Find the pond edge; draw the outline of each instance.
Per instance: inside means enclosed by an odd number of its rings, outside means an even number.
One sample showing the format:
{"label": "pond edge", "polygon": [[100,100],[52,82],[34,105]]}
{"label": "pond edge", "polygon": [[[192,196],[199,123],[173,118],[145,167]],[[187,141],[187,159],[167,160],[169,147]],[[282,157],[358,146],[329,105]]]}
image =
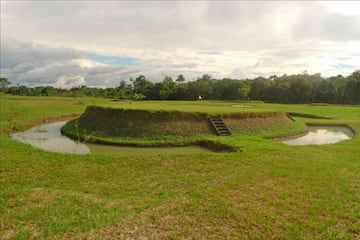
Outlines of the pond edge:
{"label": "pond edge", "polygon": [[[284,140],[301,137],[305,135],[310,131],[306,130],[305,131],[295,132],[290,133],[286,134],[277,135],[265,137],[265,139],[281,141]],[[353,127],[347,124],[337,123],[318,123],[306,122],[305,124],[306,126],[321,127],[343,127],[347,128],[352,132],[355,137],[356,133],[356,132]]]}

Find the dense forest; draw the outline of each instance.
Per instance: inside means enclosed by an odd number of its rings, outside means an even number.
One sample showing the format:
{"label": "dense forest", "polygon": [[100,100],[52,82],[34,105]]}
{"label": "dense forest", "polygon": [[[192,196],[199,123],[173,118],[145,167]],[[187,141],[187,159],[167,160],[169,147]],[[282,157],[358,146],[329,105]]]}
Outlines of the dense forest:
{"label": "dense forest", "polygon": [[19,86],[12,86],[7,78],[1,78],[1,91],[6,93],[15,95],[38,96],[58,96],[81,97],[85,96],[94,97],[105,97],[119,99],[150,100],[182,100],[197,99],[200,95],[202,99],[215,100],[261,100],[265,102],[284,103],[325,103],[348,104],[360,104],[360,69],[345,77],[341,75],[327,78],[323,78],[320,74],[313,74],[301,73],[303,74],[264,77],[258,77],[254,79],[244,79],[244,80],[224,78],[225,79],[212,79],[211,76],[206,74],[194,81],[186,81],[181,73],[174,81],[172,77],[166,76],[161,82],[157,82],[147,79],[143,74],[135,78],[131,78],[129,82],[122,80],[118,86],[110,88],[96,88],[85,86],[77,86],[70,89],[57,88],[50,86],[39,86],[35,87]]}

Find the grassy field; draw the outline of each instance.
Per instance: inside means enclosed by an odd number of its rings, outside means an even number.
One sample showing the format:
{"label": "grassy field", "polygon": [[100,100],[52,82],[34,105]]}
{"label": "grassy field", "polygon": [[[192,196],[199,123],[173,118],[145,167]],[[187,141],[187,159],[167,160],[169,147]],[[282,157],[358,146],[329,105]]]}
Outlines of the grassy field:
{"label": "grassy field", "polygon": [[[288,146],[276,141],[269,140],[264,137],[302,129],[304,121],[349,124],[358,134],[360,130],[360,106],[322,106],[266,104],[259,102],[190,101],[186,102],[135,102],[90,98],[18,97],[1,95],[1,133],[0,137],[1,175],[1,203],[0,208],[1,220],[0,239],[7,239],[360,239],[360,137],[357,133],[353,139],[332,145],[312,146]],[[221,141],[242,147],[244,152],[226,153],[175,154],[143,155],[75,155],[45,152],[10,139],[7,134],[47,121],[54,121],[62,116],[83,113],[87,105],[156,110],[172,110],[217,113],[221,114],[250,111],[280,111],[312,114],[333,118],[328,120],[297,118],[293,124],[277,129],[239,134],[221,139]]]}

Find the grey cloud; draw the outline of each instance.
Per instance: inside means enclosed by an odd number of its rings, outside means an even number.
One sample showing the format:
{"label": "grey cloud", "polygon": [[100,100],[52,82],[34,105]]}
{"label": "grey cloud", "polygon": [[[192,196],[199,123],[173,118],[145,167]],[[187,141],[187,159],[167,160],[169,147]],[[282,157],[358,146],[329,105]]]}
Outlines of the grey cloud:
{"label": "grey cloud", "polygon": [[317,49],[314,47],[307,45],[305,46],[297,45],[295,46],[290,46],[280,47],[272,50],[268,55],[283,59],[292,59],[301,57],[312,54],[319,51],[319,49]]}
{"label": "grey cloud", "polygon": [[245,79],[250,77],[247,72],[247,69],[245,68],[237,68],[233,69],[233,70],[230,77],[240,79]]}
{"label": "grey cloud", "polygon": [[200,51],[197,53],[201,54],[210,55],[220,55],[224,54],[220,51]]}
{"label": "grey cloud", "polygon": [[88,69],[84,72],[85,81],[87,85],[92,86],[115,86],[119,85],[120,81],[123,80],[127,81],[131,77],[139,73],[140,71],[139,69],[131,67],[121,67],[118,66],[114,67],[96,67]]}
{"label": "grey cloud", "polygon": [[267,58],[262,58],[258,60],[254,66],[255,67],[270,67],[277,66],[283,62],[280,59],[272,57],[265,57]]}
{"label": "grey cloud", "polygon": [[17,74],[30,71],[30,70],[34,69],[34,67],[31,63],[27,62],[23,63],[14,63],[17,65],[11,69],[14,74]]}
{"label": "grey cloud", "polygon": [[76,1],[71,4],[61,4],[60,2],[48,1],[40,1],[42,2],[34,1],[24,1],[20,3],[6,2],[2,3],[2,7],[7,9],[5,10],[12,14],[30,15],[36,18],[42,18],[50,16],[54,17],[63,15],[65,11],[65,13],[70,13],[79,12],[81,8],[80,7],[85,4],[80,4]]}
{"label": "grey cloud", "polygon": [[2,39],[1,44],[1,68],[25,68],[23,67],[29,68],[34,65],[37,66],[52,63],[78,58],[82,55],[79,52],[72,50],[61,48],[48,48],[44,46],[21,42],[13,40],[7,39]]}
{"label": "grey cloud", "polygon": [[121,69],[126,69],[125,67],[107,66],[97,66],[99,67],[95,67],[87,69],[86,73],[90,75],[96,76],[97,75],[101,75],[105,73],[110,74],[115,73]]}
{"label": "grey cloud", "polygon": [[[18,2],[4,4],[4,28],[11,38],[22,39],[33,41],[44,39],[55,42],[71,43],[75,45],[92,44],[110,45],[114,47],[147,48],[166,49],[180,47],[194,48],[207,51],[226,50],[234,50],[268,48],[283,41],[284,36],[273,33],[274,24],[273,17],[280,16],[286,12],[297,9],[301,12],[309,13],[305,9],[317,5],[314,2],[305,3],[252,2],[248,1],[232,2],[136,2],[125,2],[121,1],[107,2],[94,1],[86,2]],[[306,20],[308,16],[299,14],[299,24]]]}
{"label": "grey cloud", "polygon": [[293,30],[293,34],[294,38],[299,39],[315,39],[320,40],[343,41],[360,41],[360,18],[353,16],[346,16],[338,14],[334,14],[322,13],[318,11],[311,11],[308,16],[300,21],[294,26]]}
{"label": "grey cloud", "polygon": [[71,62],[71,60],[81,57],[82,54],[73,50],[61,48],[50,48],[38,45],[6,39],[2,39],[1,44],[1,75],[10,79],[13,84],[23,84],[31,86],[38,85],[54,84],[59,78],[65,75],[69,75],[69,76],[81,74],[82,70],[79,66]]}
{"label": "grey cloud", "polygon": [[[176,76],[183,71],[168,70],[164,67],[156,68],[142,65],[126,66],[101,65],[92,67],[82,67],[75,60],[84,59],[89,53],[74,51],[76,50],[61,48],[50,48],[39,45],[8,40],[2,42],[1,49],[1,76],[9,78],[13,85],[22,84],[30,86],[43,85],[52,85],[64,87],[71,87],[80,85],[107,87],[117,86],[121,80],[129,81],[131,77],[135,78],[141,74],[145,75],[150,79],[154,81],[161,81],[167,75],[172,75]],[[180,67],[191,67],[195,64],[184,64]],[[193,77],[192,73],[187,75]],[[178,68],[181,66],[175,66]]]}
{"label": "grey cloud", "polygon": [[82,75],[82,70],[79,66],[72,64],[64,64],[62,65],[48,65],[41,67],[34,68],[30,71],[26,71],[21,73],[10,72],[8,77],[12,83],[16,83],[23,84],[30,86],[43,85],[52,85],[56,83],[61,77],[66,77],[70,78],[74,76]]}
{"label": "grey cloud", "polygon": [[[293,63],[304,62],[307,56],[316,57],[327,54],[328,48],[323,48],[322,43],[332,41],[331,49],[351,40],[358,42],[360,37],[359,16],[347,16],[329,12],[317,2],[297,2],[235,1],[222,2],[218,1],[196,1],[192,2],[180,1],[147,1],[143,2],[117,1],[17,1],[13,2],[1,2],[1,75],[10,77],[12,83],[39,84],[57,83],[61,78],[65,85],[76,84],[85,80],[84,84],[110,86],[117,85],[120,80],[127,80],[140,74],[144,74],[155,80],[160,80],[166,75],[176,76],[182,72],[187,79],[196,78],[201,70],[206,74],[207,69],[199,69],[199,66],[218,66],[229,64],[232,56],[226,56],[225,62],[217,64],[225,53],[243,52],[255,57],[245,62],[247,58],[234,67],[233,74],[241,78],[263,71],[271,71],[270,68],[284,69]],[[137,56],[125,56],[143,59],[134,66],[98,66],[90,68],[82,67],[72,61],[85,58],[94,49],[99,52],[102,47],[106,47],[108,51],[120,49],[128,50],[128,55],[135,52]],[[65,48],[52,48],[27,42],[55,44]],[[178,52],[172,57],[170,53],[179,49],[186,49],[184,54]],[[359,53],[345,53],[357,60]],[[21,39],[27,43],[5,40],[7,39]],[[262,60],[254,67],[255,59]],[[81,53],[73,49],[83,49]],[[333,57],[343,56],[339,54]]]}
{"label": "grey cloud", "polygon": [[169,64],[170,67],[179,68],[185,68],[189,69],[197,67],[199,65],[196,63],[184,63],[182,64]]}
{"label": "grey cloud", "polygon": [[[358,38],[359,28],[355,26],[359,18],[331,14],[325,11],[315,2],[304,3],[298,2],[252,2],[248,1],[232,2],[127,2],[120,1],[108,2],[93,1],[86,2],[22,2],[8,3],[4,5],[4,30],[13,38],[35,41],[43,39],[50,41],[81,46],[88,45],[104,45],[119,48],[152,48],[160,50],[182,47],[191,48],[212,52],[227,50],[246,50],[267,49],[278,46],[288,38],[298,41],[308,37],[341,41]],[[274,18],[293,11],[297,19],[295,26],[289,25],[288,36],[278,34],[274,31],[275,25]],[[284,21],[284,26],[291,23]]]}

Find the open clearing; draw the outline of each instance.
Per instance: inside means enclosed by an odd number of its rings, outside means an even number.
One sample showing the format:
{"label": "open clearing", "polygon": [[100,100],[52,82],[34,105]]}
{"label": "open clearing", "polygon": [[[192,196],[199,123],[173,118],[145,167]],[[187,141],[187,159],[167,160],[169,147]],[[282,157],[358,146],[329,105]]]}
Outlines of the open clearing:
{"label": "open clearing", "polygon": [[[0,206],[1,220],[0,239],[7,239],[360,239],[360,106],[326,106],[266,104],[259,102],[211,101],[150,101],[136,102],[91,98],[21,97],[1,95],[1,149],[1,202]],[[224,114],[238,112],[284,111],[328,117],[329,119],[309,119],[298,117],[291,125],[254,132],[249,123],[248,131],[221,138],[222,142],[242,147],[245,151],[230,153],[193,154],[151,155],[114,155],[108,154],[76,155],[46,152],[8,138],[9,133],[25,129],[40,123],[62,120],[66,114],[73,118],[84,112],[87,105],[152,110],[170,110]],[[357,133],[353,139],[330,145],[308,146],[289,146],[265,137],[303,130],[304,122],[319,123],[338,123],[350,125]]]}

